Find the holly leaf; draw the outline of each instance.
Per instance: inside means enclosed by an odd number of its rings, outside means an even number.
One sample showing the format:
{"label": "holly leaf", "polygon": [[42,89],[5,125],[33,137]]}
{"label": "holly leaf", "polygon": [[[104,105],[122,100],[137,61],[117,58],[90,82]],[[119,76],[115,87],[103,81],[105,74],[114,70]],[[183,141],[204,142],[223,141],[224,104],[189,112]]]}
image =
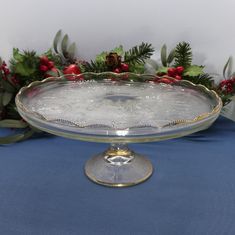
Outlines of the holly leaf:
{"label": "holly leaf", "polygon": [[99,63],[101,62],[105,62],[107,54],[109,54],[107,52],[103,52],[98,55],[96,57],[95,61]]}
{"label": "holly leaf", "polygon": [[22,62],[24,58],[22,54],[20,53],[18,48],[13,48],[13,57],[16,61],[21,62]]}
{"label": "holly leaf", "polygon": [[51,76],[52,77],[56,77],[60,74],[57,72],[51,71],[47,71],[47,75]]}
{"label": "holly leaf", "polygon": [[202,74],[203,74],[203,72],[204,66],[192,65],[187,68],[186,69],[183,73],[183,76],[188,76],[193,77],[198,76]]}
{"label": "holly leaf", "polygon": [[13,93],[15,92],[15,88],[7,81],[3,80],[1,80],[1,83],[4,90],[8,92]]}
{"label": "holly leaf", "polygon": [[118,54],[120,56],[122,56],[124,54],[124,50],[122,45],[120,45],[120,46],[113,49],[112,52],[114,52]]}
{"label": "holly leaf", "polygon": [[26,64],[22,63],[17,63],[15,66],[15,73],[20,74],[22,76],[28,77],[29,76],[33,74],[36,70],[34,67],[28,66]]}
{"label": "holly leaf", "polygon": [[167,72],[169,68],[170,67],[160,67],[157,71],[157,73],[166,73],[167,75]]}
{"label": "holly leaf", "polygon": [[2,102],[3,106],[4,106],[8,105],[11,100],[13,97],[13,93],[12,93],[5,91],[3,94],[2,98]]}

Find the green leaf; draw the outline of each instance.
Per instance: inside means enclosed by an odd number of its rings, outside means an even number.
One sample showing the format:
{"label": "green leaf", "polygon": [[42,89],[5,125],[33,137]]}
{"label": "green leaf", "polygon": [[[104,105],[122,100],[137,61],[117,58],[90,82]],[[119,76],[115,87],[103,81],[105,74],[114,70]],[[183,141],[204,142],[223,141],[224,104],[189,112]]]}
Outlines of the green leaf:
{"label": "green leaf", "polygon": [[48,75],[52,77],[57,77],[58,75],[58,73],[53,71],[48,71],[47,74]]}
{"label": "green leaf", "polygon": [[159,68],[159,65],[156,60],[152,59],[147,59],[146,62],[146,64],[148,64],[156,70]]}
{"label": "green leaf", "polygon": [[10,93],[15,92],[15,88],[7,81],[3,80],[1,80],[2,86],[5,91],[10,92]]}
{"label": "green leaf", "polygon": [[167,65],[167,48],[166,44],[164,44],[161,49],[161,61],[163,66],[166,67]]}
{"label": "green leaf", "polygon": [[30,129],[31,130],[27,130],[26,132],[20,134],[12,135],[4,137],[0,137],[0,144],[9,144],[24,140],[30,138],[34,133],[34,131]]}
{"label": "green leaf", "polygon": [[28,123],[18,120],[9,119],[5,119],[1,121],[0,122],[0,128],[24,128],[28,127]]}
{"label": "green leaf", "polygon": [[167,63],[170,64],[173,62],[175,55],[175,48],[171,50],[167,58]]}
{"label": "green leaf", "polygon": [[4,106],[8,105],[11,100],[13,97],[13,93],[11,93],[6,91],[3,93],[2,102],[3,106]]}
{"label": "green leaf", "polygon": [[21,62],[23,61],[23,55],[20,53],[18,48],[13,48],[13,57],[16,61]]}
{"label": "green leaf", "polygon": [[186,69],[183,73],[183,76],[191,76],[193,77],[203,74],[203,68],[204,68],[203,66],[193,65],[191,66],[190,66],[187,68]]}
{"label": "green leaf", "polygon": [[99,63],[104,62],[105,62],[107,54],[109,54],[107,52],[103,52],[98,55],[96,57],[95,61]]}
{"label": "green leaf", "polygon": [[58,43],[61,37],[62,31],[63,30],[59,30],[56,34],[53,42],[53,47],[55,52],[58,53],[59,53],[57,47],[58,47]]}
{"label": "green leaf", "polygon": [[33,74],[36,70],[35,68],[27,65],[28,64],[22,63],[17,63],[15,66],[15,73],[20,74],[22,76],[28,77],[29,76]]}
{"label": "green leaf", "polygon": [[144,73],[145,69],[144,68],[144,64],[131,64],[129,69],[130,71],[130,72],[138,74],[140,74]]}
{"label": "green leaf", "polygon": [[170,67],[160,67],[157,71],[157,73],[167,73],[167,72],[169,68]]}
{"label": "green leaf", "polygon": [[76,49],[76,43],[75,42],[73,43],[69,46],[67,53],[68,51],[68,55],[72,60],[74,58]]}
{"label": "green leaf", "polygon": [[124,50],[122,45],[120,45],[120,46],[113,49],[112,52],[114,52],[121,56],[124,54]]}
{"label": "green leaf", "polygon": [[66,59],[68,56],[68,50],[67,52],[68,44],[68,35],[66,34],[63,38],[61,44],[61,50],[63,54],[63,55]]}
{"label": "green leaf", "polygon": [[[223,69],[223,76],[225,79],[230,77],[232,73],[231,70],[232,72],[232,57],[230,56],[225,65]],[[226,70],[227,72],[227,78],[226,75]]]}
{"label": "green leaf", "polygon": [[0,111],[3,106],[3,94],[5,93],[0,91]]}
{"label": "green leaf", "polygon": [[58,74],[55,76],[63,76],[64,75],[62,71],[58,70],[57,69]]}

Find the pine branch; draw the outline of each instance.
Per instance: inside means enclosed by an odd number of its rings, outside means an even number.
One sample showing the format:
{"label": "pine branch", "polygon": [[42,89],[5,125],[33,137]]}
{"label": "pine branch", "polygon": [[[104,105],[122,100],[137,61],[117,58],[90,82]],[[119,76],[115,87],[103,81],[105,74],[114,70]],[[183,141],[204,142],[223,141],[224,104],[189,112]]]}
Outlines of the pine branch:
{"label": "pine branch", "polygon": [[151,44],[145,43],[140,44],[142,45],[136,46],[134,47],[124,53],[124,62],[126,63],[133,64],[137,63],[138,64],[144,63],[145,60],[149,58],[150,58],[154,51],[154,49]]}
{"label": "pine branch", "polygon": [[174,67],[181,66],[183,66],[185,68],[189,67],[191,65],[192,61],[192,51],[189,43],[184,42],[180,42],[176,47],[175,52],[175,62]]}
{"label": "pine branch", "polygon": [[205,86],[210,89],[212,89],[214,84],[213,83],[213,78],[210,74],[204,73],[202,74],[197,76],[191,77],[193,76],[184,76],[183,79],[190,81],[195,84],[200,84]]}
{"label": "pine branch", "polygon": [[106,62],[100,61],[92,61],[92,59],[90,63],[87,62],[82,65],[84,72],[96,72],[96,73],[108,71],[108,69],[105,63]]}

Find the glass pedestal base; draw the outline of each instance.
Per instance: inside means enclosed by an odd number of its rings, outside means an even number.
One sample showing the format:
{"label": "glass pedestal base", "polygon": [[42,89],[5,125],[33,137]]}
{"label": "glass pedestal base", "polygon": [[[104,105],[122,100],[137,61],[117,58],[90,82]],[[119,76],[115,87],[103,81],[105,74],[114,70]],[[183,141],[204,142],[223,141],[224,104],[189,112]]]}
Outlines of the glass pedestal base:
{"label": "glass pedestal base", "polygon": [[135,185],[145,181],[152,175],[153,169],[151,162],[145,157],[141,155],[137,154],[132,151],[125,145],[119,144],[114,144],[103,153],[97,155],[88,160],[85,166],[85,173],[87,177],[96,183],[107,186],[114,187],[123,187]]}

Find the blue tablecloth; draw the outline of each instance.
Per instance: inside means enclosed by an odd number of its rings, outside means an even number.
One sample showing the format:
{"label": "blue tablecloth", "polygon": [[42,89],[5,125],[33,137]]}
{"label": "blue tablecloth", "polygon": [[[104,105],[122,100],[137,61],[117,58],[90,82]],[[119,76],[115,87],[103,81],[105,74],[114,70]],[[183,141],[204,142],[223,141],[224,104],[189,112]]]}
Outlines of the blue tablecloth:
{"label": "blue tablecloth", "polygon": [[[31,139],[20,143],[0,147],[0,235],[12,234],[55,235],[87,235],[91,234],[101,235],[192,235],[235,235],[235,123],[224,118],[220,119],[208,130],[183,138],[160,142],[140,144],[135,144],[131,146],[135,151],[148,156],[156,169],[153,175],[147,182],[128,188],[110,188],[97,185],[88,180],[84,174],[83,168],[86,161],[89,157],[104,150],[108,145],[104,144],[83,142],[51,136]],[[5,134],[3,128],[0,133]]]}

